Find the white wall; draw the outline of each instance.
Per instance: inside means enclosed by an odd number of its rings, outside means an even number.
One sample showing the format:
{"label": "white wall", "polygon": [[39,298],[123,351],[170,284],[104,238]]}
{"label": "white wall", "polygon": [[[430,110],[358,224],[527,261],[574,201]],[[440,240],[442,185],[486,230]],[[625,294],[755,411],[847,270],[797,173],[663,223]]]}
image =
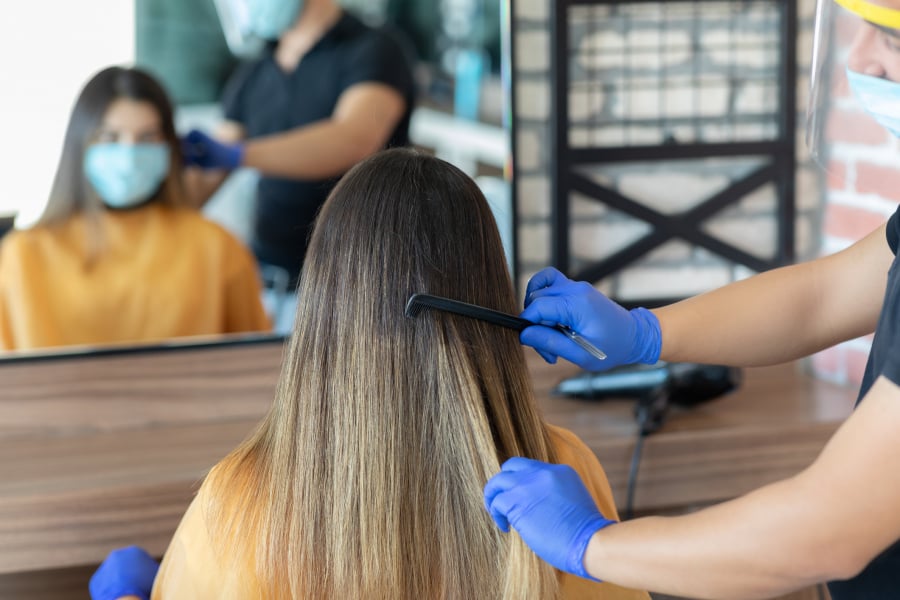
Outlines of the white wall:
{"label": "white wall", "polygon": [[0,37],[0,121],[3,125],[0,140],[0,214],[18,212],[20,216],[19,225],[34,219],[44,207],[56,167],[69,112],[82,85],[98,69],[113,64],[128,64],[134,61],[134,3],[130,0],[4,0],[0,20],[3,24],[3,33]]}

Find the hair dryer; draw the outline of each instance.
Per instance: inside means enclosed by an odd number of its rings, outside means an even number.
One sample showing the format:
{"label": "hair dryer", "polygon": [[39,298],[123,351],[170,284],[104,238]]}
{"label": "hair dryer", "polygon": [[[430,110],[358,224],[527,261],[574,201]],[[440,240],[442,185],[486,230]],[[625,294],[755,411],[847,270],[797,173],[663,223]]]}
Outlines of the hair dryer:
{"label": "hair dryer", "polygon": [[638,400],[635,410],[643,436],[656,431],[664,422],[670,405],[690,407],[712,400],[737,388],[741,380],[741,370],[733,367],[692,363],[667,363],[662,361],[652,365],[630,365],[603,372],[584,373],[562,381],[554,390],[556,394],[589,399],[622,398],[634,398]]}

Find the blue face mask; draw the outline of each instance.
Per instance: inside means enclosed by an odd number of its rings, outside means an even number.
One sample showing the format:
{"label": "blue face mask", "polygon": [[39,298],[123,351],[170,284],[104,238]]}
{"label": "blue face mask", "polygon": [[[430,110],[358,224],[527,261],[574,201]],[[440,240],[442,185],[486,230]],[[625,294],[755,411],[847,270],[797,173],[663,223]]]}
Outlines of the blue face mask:
{"label": "blue face mask", "polygon": [[261,38],[269,40],[276,40],[295,23],[304,4],[304,0],[247,0],[248,26],[251,32]]}
{"label": "blue face mask", "polygon": [[878,123],[889,131],[895,136],[900,137],[900,84],[886,79],[856,73],[848,68],[846,72],[849,84],[855,95],[862,106]]}
{"label": "blue face mask", "polygon": [[85,154],[84,169],[85,175],[97,193],[107,206],[114,208],[127,208],[139,205],[151,197],[160,187],[169,171],[170,163],[170,149],[165,143],[123,144],[117,143],[100,143],[89,146]]}

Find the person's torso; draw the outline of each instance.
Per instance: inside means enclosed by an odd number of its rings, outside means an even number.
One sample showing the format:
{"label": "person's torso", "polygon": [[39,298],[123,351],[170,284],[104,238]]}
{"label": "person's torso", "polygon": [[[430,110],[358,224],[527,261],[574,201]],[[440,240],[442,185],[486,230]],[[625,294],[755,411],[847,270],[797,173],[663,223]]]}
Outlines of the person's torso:
{"label": "person's torso", "polygon": [[[398,52],[367,52],[368,48],[394,48],[395,41],[381,31],[367,27],[347,13],[306,53],[292,71],[285,71],[276,63],[273,47],[258,61],[236,76],[241,80],[236,83],[240,118],[248,139],[281,133],[327,119],[332,115],[341,95],[359,81],[360,60],[377,60],[376,56]],[[315,216],[339,178],[307,181],[264,176],[260,178],[257,193],[253,249],[260,261],[286,268],[294,279],[299,273],[305,253],[306,242]],[[399,84],[399,91],[407,99],[407,110],[387,143],[388,147],[408,145],[409,122],[414,98],[410,73],[409,84]],[[407,64],[394,64],[393,69],[409,69]]]}
{"label": "person's torso", "polygon": [[[900,351],[900,267],[896,256],[888,273],[886,291],[857,403],[861,402],[879,375],[884,374],[890,357]],[[848,580],[829,582],[828,586],[833,600],[879,600],[900,597],[900,540],[875,559],[857,576]],[[900,208],[888,222],[888,238],[896,255],[896,244],[900,238]]]}
{"label": "person's torso", "polygon": [[15,349],[84,344],[104,344],[156,340],[180,336],[222,333],[225,311],[224,282],[230,257],[227,235],[192,211],[170,209],[155,204],[129,211],[108,212],[100,217],[100,248],[95,260],[88,259],[92,230],[82,216],[75,217],[59,225],[12,233],[0,252],[0,302]]}

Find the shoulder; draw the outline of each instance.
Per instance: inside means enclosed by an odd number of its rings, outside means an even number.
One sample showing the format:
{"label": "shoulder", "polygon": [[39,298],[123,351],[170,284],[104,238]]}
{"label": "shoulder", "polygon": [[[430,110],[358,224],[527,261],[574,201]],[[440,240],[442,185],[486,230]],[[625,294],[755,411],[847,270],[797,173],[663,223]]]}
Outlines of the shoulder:
{"label": "shoulder", "polygon": [[235,485],[249,484],[246,473],[238,468],[230,455],[222,460],[210,471],[183,517],[165,555],[154,585],[152,600],[193,600],[197,598],[216,598],[222,600],[241,600],[247,598],[264,598],[263,586],[257,575],[251,553],[235,552],[233,543],[223,543],[223,523],[232,522],[235,515],[233,504],[229,500]]}
{"label": "shoulder", "polygon": [[579,437],[569,430],[548,424],[546,425],[550,439],[556,454],[556,463],[569,465],[577,472],[593,497],[604,515],[610,518],[618,518],[618,514],[610,485],[605,471],[594,453]]}
{"label": "shoulder", "polygon": [[65,244],[71,236],[72,222],[66,222],[52,226],[38,226],[26,229],[9,231],[0,241],[0,256],[7,262],[16,258],[36,257],[49,251],[54,247]]}
{"label": "shoulder", "polygon": [[216,482],[228,468],[226,459],[214,467],[205,479],[183,517],[165,553],[153,589],[152,600],[193,600],[197,598],[213,598],[232,600],[247,598],[262,598],[251,560],[234,561],[227,545],[221,544],[216,536],[217,524],[231,516],[222,511],[228,505],[222,502],[222,492]]}
{"label": "shoulder", "polygon": [[344,63],[351,71],[369,70],[378,76],[383,70],[387,75],[388,69],[412,81],[412,67],[415,58],[411,45],[407,43],[401,33],[387,26],[374,27],[364,24],[351,14],[345,14],[340,24],[341,30],[341,53],[344,59]]}
{"label": "shoulder", "polygon": [[[595,456],[587,446],[579,437],[569,430],[555,425],[547,424],[546,427],[550,438],[558,457],[559,462],[566,462],[568,465],[569,460],[579,460],[587,456]],[[563,461],[563,456],[567,459]]]}
{"label": "shoulder", "polygon": [[221,225],[208,218],[200,211],[193,208],[185,207],[181,208],[168,208],[170,219],[176,222],[179,229],[183,230],[185,236],[190,236],[203,244],[213,244],[229,247],[243,247],[240,241],[230,232]]}
{"label": "shoulder", "polygon": [[886,226],[886,235],[889,246],[894,255],[897,255],[898,245],[900,242],[900,205],[889,219]]}
{"label": "shoulder", "polygon": [[574,433],[564,428],[547,424],[547,430],[556,455],[556,463],[567,464],[577,470],[584,478],[584,472],[591,473],[599,469],[602,473],[602,467],[594,454],[586,444]]}
{"label": "shoulder", "polygon": [[22,271],[16,266],[29,251],[30,242],[29,240],[30,234],[26,231],[11,231],[4,236],[0,243],[0,278],[6,280],[12,273]]}
{"label": "shoulder", "polygon": [[263,69],[266,59],[271,51],[267,50],[267,54],[262,57],[251,60],[245,60],[240,62],[229,77],[224,90],[227,95],[229,91],[235,91],[246,86],[251,81],[259,75]]}
{"label": "shoulder", "polygon": [[248,248],[233,234],[221,225],[209,219],[199,210],[187,207],[165,207],[164,212],[166,225],[163,230],[170,243],[176,243],[186,248],[192,248],[200,255],[208,257],[221,256],[229,265],[235,261],[239,261],[241,266],[255,262]]}
{"label": "shoulder", "polygon": [[0,243],[0,256],[9,255],[20,251],[28,246],[34,236],[33,230],[13,230],[4,235]]}
{"label": "shoulder", "polygon": [[262,86],[263,73],[271,51],[267,49],[267,53],[264,57],[254,60],[241,62],[229,78],[222,91],[221,100],[225,116],[229,120],[241,122],[245,116],[241,113],[246,102],[247,90],[257,89]]}
{"label": "shoulder", "polygon": [[205,506],[206,500],[203,486],[185,512],[165,553],[153,586],[152,599],[179,600],[211,593],[215,598],[223,572],[215,549],[210,538]]}

